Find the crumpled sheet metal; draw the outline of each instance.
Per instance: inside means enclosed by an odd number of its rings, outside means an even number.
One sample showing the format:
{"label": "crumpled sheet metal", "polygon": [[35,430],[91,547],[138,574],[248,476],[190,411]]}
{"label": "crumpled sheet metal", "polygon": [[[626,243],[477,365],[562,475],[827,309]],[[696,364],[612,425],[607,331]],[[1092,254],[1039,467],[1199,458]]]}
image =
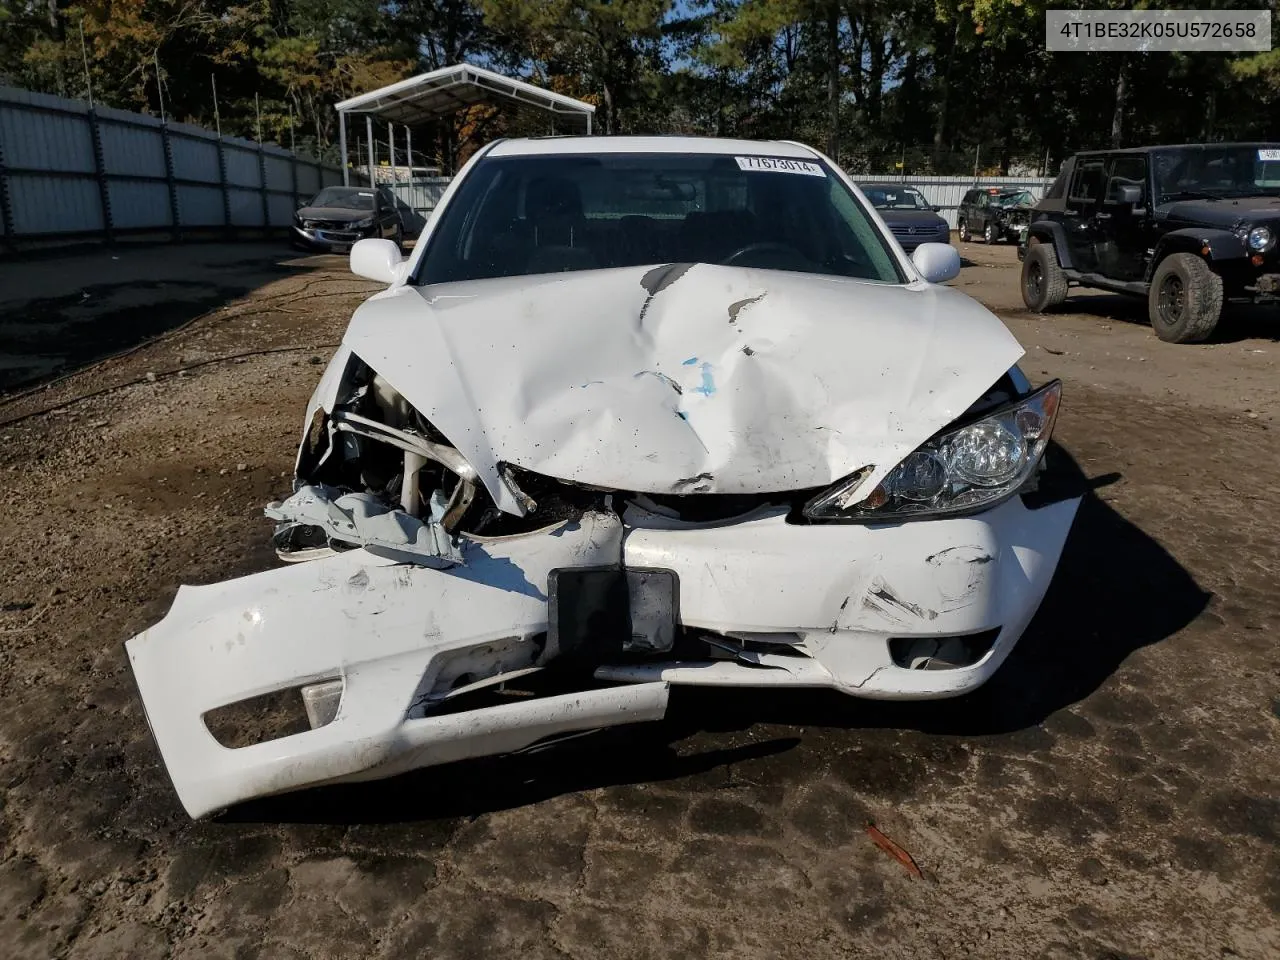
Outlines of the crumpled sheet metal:
{"label": "crumpled sheet metal", "polygon": [[[997,318],[959,291],[920,283],[899,285],[701,264],[674,264],[392,289],[364,304],[355,314],[334,364],[342,367],[353,352],[384,377],[463,453],[501,509],[520,512],[500,479],[498,463],[507,462],[556,478],[650,493],[737,493],[791,491],[828,485],[867,465],[875,465],[868,489],[913,449],[959,415],[1018,360],[1023,351]],[[309,410],[332,407],[337,376],[327,374]]]}
{"label": "crumpled sheet metal", "polygon": [[374,495],[362,493],[343,493],[336,488],[323,485],[304,485],[284,501],[267,505],[265,515],[276,520],[317,526],[325,531],[329,538],[345,543],[363,546],[374,552],[402,560],[429,565],[446,565],[463,562],[463,554],[457,543],[439,523],[429,518],[425,520],[413,517],[402,510],[389,507]]}

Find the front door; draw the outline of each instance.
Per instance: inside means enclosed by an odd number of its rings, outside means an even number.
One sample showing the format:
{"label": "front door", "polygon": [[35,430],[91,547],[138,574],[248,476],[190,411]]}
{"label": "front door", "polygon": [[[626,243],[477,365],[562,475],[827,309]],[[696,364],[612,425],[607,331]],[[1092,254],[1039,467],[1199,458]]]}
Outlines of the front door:
{"label": "front door", "polygon": [[1066,201],[1063,223],[1067,244],[1074,268],[1082,272],[1096,272],[1099,268],[1098,244],[1100,239],[1099,230],[1101,223],[1096,216],[1101,210],[1101,203],[1106,182],[1106,158],[1099,156],[1086,156],[1078,159]]}
{"label": "front door", "polygon": [[[1145,274],[1148,249],[1154,245],[1154,221],[1151,214],[1149,171],[1146,154],[1122,154],[1112,157],[1104,199],[1096,216],[1098,238],[1099,271],[1109,278],[1125,281],[1142,280]],[[1121,192],[1124,187],[1141,189],[1140,198],[1136,203],[1121,202]]]}

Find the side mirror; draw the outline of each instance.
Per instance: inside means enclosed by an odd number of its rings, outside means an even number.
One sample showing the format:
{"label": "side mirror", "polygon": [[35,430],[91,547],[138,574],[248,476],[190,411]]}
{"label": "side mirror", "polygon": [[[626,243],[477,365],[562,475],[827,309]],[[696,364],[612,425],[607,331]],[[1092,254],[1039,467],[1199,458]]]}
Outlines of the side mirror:
{"label": "side mirror", "polygon": [[931,210],[936,213],[941,211],[941,207],[937,205],[933,205],[932,204],[931,209]]}
{"label": "side mirror", "polygon": [[399,279],[402,258],[396,245],[392,240],[377,238],[360,239],[352,248],[350,255],[350,268],[352,273],[360,277],[389,285]]}
{"label": "side mirror", "polygon": [[1142,187],[1132,184],[1124,184],[1117,187],[1114,196],[1114,200],[1120,204],[1128,206],[1133,206],[1139,203],[1142,198]]}
{"label": "side mirror", "polygon": [[912,263],[928,283],[943,283],[958,276],[961,266],[960,256],[956,249],[949,244],[937,243],[923,243],[915,249],[911,256]]}

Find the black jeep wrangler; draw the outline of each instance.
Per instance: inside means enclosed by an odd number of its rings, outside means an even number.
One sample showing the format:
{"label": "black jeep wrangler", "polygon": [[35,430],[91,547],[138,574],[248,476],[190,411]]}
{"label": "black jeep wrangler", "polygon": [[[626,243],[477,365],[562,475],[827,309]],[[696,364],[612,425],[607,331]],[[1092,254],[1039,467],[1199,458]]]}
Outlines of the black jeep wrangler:
{"label": "black jeep wrangler", "polygon": [[1029,309],[1039,312],[1062,302],[1076,285],[1147,297],[1151,326],[1162,340],[1180,343],[1203,341],[1217,325],[1225,301],[1275,302],[1280,298],[1280,143],[1223,143],[1139,148],[1078,154],[1068,160],[1043,199],[1033,209],[1025,243],[1019,246],[1023,299]]}

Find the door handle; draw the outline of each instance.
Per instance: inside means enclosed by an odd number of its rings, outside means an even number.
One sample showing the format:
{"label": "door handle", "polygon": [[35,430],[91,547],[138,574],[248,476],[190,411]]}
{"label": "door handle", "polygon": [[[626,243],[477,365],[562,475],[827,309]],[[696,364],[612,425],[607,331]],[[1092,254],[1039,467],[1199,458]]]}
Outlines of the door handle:
{"label": "door handle", "polygon": [[1095,215],[1095,219],[1100,220],[1108,220],[1112,218],[1112,214],[1108,213],[1099,213]]}

